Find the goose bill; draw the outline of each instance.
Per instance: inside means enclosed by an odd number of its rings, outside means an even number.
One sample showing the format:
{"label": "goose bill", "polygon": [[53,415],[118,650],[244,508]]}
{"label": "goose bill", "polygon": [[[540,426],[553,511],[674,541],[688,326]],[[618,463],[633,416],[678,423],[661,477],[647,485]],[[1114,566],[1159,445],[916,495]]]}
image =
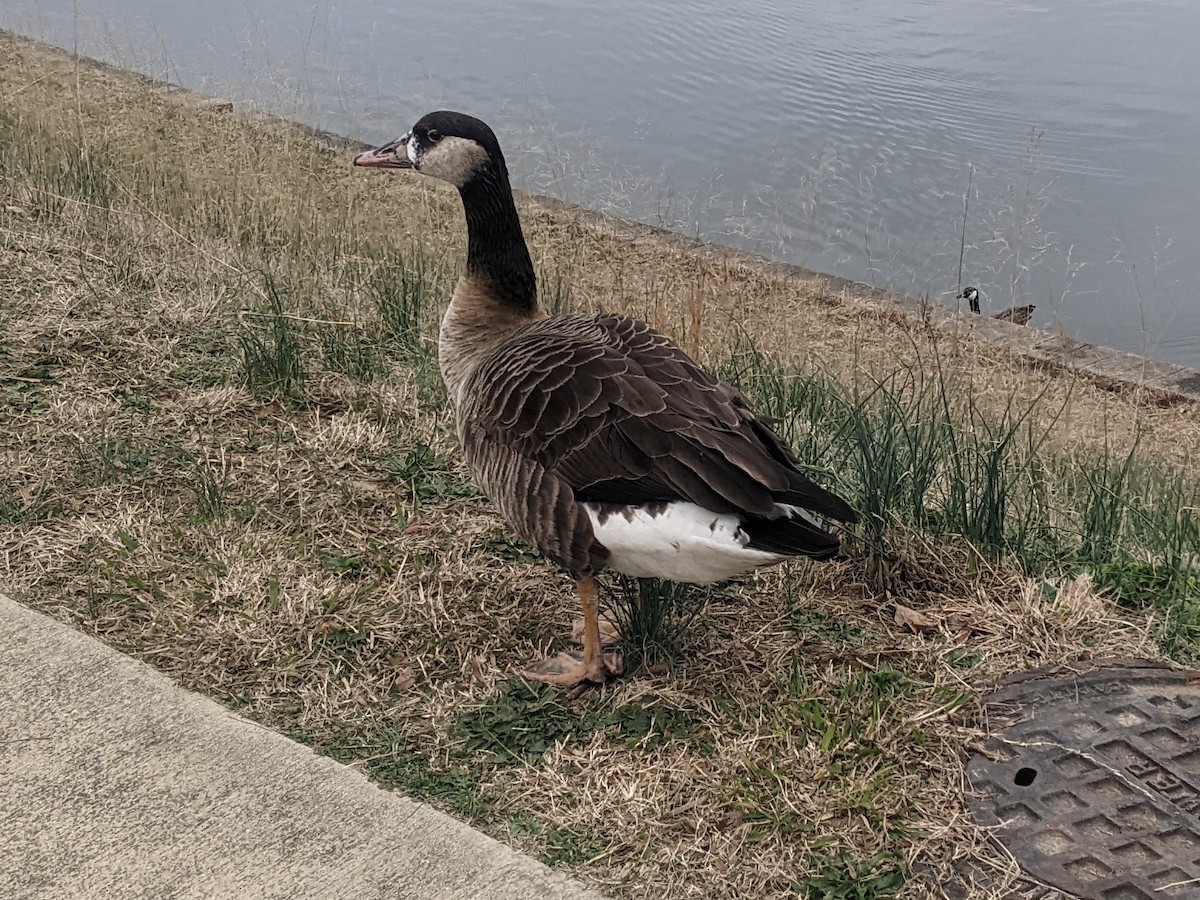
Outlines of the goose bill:
{"label": "goose bill", "polygon": [[402,137],[387,143],[375,149],[363,152],[357,155],[354,160],[354,165],[364,167],[408,169],[414,166],[409,158],[407,145],[409,138],[407,134]]}

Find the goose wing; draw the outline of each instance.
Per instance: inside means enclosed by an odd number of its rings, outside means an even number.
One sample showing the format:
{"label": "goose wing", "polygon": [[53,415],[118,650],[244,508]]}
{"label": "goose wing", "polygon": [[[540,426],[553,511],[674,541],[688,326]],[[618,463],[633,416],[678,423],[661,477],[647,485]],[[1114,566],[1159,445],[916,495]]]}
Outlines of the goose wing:
{"label": "goose wing", "polygon": [[[469,461],[475,469],[486,446],[529,462],[580,501],[638,505],[658,501],[688,501],[715,512],[777,519],[779,503],[794,505],[845,522],[856,520],[848,504],[798,472],[796,458],[768,423],[755,415],[742,395],[705,372],[673,342],[644,323],[623,316],[607,315],[598,317],[563,316],[544,319],[521,330],[475,369],[466,387],[459,413]],[[483,484],[493,496],[505,486]]]}

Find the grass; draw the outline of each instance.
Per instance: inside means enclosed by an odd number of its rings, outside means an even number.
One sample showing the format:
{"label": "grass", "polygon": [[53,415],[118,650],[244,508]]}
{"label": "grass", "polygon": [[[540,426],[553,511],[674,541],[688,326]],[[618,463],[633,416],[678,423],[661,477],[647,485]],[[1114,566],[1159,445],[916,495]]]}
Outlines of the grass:
{"label": "grass", "polygon": [[285,310],[284,302],[273,280],[269,277],[266,282],[266,289],[269,299],[269,309],[263,316],[263,322],[243,327],[238,336],[241,353],[242,372],[247,388],[255,394],[291,398],[299,396],[306,378],[302,345],[295,326]]}
{"label": "grass", "polygon": [[821,874],[806,879],[797,885],[797,896],[811,900],[879,900],[895,896],[906,880],[906,873],[903,861],[885,853],[881,853],[860,861],[843,855],[825,858],[821,862]]}
{"label": "grass", "polygon": [[697,738],[704,715],[700,710],[677,707],[662,698],[650,696],[606,710],[601,706],[576,705],[557,689],[513,677],[498,688],[481,706],[460,714],[451,727],[451,734],[459,740],[459,750],[469,754],[484,753],[494,765],[537,761],[553,749],[569,744],[584,743],[594,732],[606,730],[631,748],[651,750],[675,741]]}
{"label": "grass", "polygon": [[[178,105],[131,79],[78,66],[65,55],[0,38],[0,427],[0,542],[10,591],[242,711],[572,872],[616,896],[935,897],[963,858],[1012,875],[961,809],[961,760],[979,734],[972,712],[981,693],[1007,672],[1091,656],[1161,654],[1193,662],[1199,626],[1196,564],[1200,411],[1094,385],[791,277],[755,261],[650,235],[636,241],[584,215],[521,203],[547,306],[562,310],[622,309],[652,320],[740,388],[788,434],[805,466],[864,512],[839,561],[789,565],[706,591],[612,578],[604,602],[622,625],[626,662],[640,674],[575,698],[513,678],[521,664],[563,646],[577,611],[571,585],[505,528],[464,470],[436,360],[436,323],[461,267],[463,233],[457,198],[431,184],[350,170],[347,153],[221,113]],[[922,613],[932,625],[919,633],[894,621],[897,603]]]}
{"label": "grass", "polygon": [[620,649],[626,671],[630,673],[643,672],[668,667],[684,653],[697,616],[702,612],[705,598],[704,591],[692,586],[649,578],[636,578],[615,574],[608,583],[610,613],[621,635]]}
{"label": "grass", "polygon": [[521,679],[512,679],[504,685],[479,708],[459,716],[451,730],[462,738],[464,750],[490,753],[495,760],[516,762],[540,758],[553,747],[568,742],[577,742],[602,725],[601,717],[588,714],[579,715],[571,709],[557,691],[542,685],[531,684]]}
{"label": "grass", "polygon": [[958,381],[939,365],[898,367],[883,377],[846,386],[827,376],[790,374],[779,362],[743,345],[725,372],[730,380],[781,421],[809,468],[818,473],[838,473],[840,488],[864,519],[856,535],[873,586],[882,593],[903,592],[913,574],[908,564],[914,545],[957,543],[969,547],[981,564],[1009,565],[1031,575],[1058,577],[1087,570],[1097,574],[1097,585],[1112,589],[1121,600],[1137,600],[1123,581],[1153,570],[1158,607],[1175,610],[1195,596],[1196,558],[1191,548],[1200,546],[1200,482],[1181,467],[1164,467],[1143,451],[1139,440],[1120,452],[1107,445],[1087,452],[1064,453],[1049,441],[1063,414],[1062,407],[1038,418],[1032,414],[1047,403],[1045,389],[1025,398],[1009,398],[1001,408],[978,400],[973,383]]}

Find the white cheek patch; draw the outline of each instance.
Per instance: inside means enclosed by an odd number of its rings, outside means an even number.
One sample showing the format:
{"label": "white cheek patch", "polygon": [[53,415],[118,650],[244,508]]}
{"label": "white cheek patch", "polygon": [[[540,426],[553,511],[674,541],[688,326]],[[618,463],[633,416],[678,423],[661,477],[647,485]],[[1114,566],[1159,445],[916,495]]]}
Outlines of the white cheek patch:
{"label": "white cheek patch", "polygon": [[411,132],[406,136],[404,140],[406,148],[407,157],[411,163],[416,164],[418,159],[418,155],[414,140]]}
{"label": "white cheek patch", "polygon": [[425,149],[421,155],[420,172],[439,178],[457,186],[461,186],[471,179],[479,169],[487,164],[488,158],[486,150],[473,140],[455,136],[446,136],[436,144]]}

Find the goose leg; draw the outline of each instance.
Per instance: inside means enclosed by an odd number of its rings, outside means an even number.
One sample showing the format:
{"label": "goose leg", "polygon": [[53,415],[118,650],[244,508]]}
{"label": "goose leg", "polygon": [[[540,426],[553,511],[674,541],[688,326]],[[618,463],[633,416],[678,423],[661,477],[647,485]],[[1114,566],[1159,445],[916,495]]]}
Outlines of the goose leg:
{"label": "goose leg", "polygon": [[562,686],[574,686],[584,682],[603,683],[611,676],[620,674],[621,670],[619,659],[615,654],[604,654],[600,634],[597,587],[594,577],[587,577],[577,582],[577,588],[582,602],[584,617],[582,660],[572,652],[564,652],[527,668],[523,673],[528,678]]}

